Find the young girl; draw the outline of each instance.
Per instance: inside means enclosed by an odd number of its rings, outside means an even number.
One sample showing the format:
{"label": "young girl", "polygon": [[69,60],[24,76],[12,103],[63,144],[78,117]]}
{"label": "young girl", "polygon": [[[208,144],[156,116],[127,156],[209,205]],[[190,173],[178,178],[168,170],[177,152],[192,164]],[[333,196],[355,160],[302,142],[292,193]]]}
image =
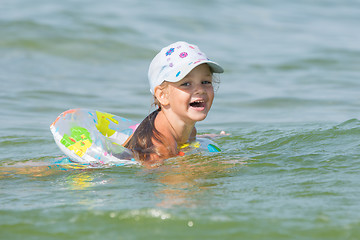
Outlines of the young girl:
{"label": "young girl", "polygon": [[208,59],[204,53],[195,45],[184,42],[176,42],[164,48],[155,56],[150,65],[148,73],[148,77],[150,85],[150,90],[154,97],[154,103],[158,108],[143,120],[134,133],[124,145],[127,148],[131,149],[134,153],[135,159],[143,161],[147,164],[159,163],[163,160],[178,155],[180,146],[188,142],[194,141],[196,137],[196,132],[195,123],[205,119],[212,105],[214,96],[213,79],[213,73],[223,73],[223,68],[218,64]]}

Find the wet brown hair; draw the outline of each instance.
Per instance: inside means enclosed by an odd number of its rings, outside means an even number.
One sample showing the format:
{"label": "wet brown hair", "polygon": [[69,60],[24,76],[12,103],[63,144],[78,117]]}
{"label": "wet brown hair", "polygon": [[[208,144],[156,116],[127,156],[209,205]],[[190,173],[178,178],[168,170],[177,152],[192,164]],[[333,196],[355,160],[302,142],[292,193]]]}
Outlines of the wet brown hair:
{"label": "wet brown hair", "polygon": [[160,156],[160,154],[154,145],[153,140],[157,141],[163,144],[162,135],[154,126],[155,119],[160,110],[161,109],[157,109],[147,116],[140,124],[129,141],[125,146],[127,148],[133,151],[134,157],[136,160],[140,160],[145,161],[150,160],[151,154],[156,154]]}
{"label": "wet brown hair", "polygon": [[[161,154],[157,147],[154,145],[154,141],[158,142],[164,146],[164,137],[155,127],[155,121],[156,117],[161,110],[161,105],[157,98],[154,95],[154,101],[153,105],[157,106],[157,109],[148,115],[140,124],[135,131],[128,143],[124,146],[132,151],[136,160],[147,161],[151,159],[151,155],[156,154],[161,158]],[[161,87],[165,88],[167,83],[162,83]]]}

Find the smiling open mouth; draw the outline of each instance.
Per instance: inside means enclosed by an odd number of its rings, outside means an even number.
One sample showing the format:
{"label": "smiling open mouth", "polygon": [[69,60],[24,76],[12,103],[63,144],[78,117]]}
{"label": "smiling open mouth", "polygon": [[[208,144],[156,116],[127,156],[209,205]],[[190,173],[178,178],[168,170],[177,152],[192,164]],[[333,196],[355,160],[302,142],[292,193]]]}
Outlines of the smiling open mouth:
{"label": "smiling open mouth", "polygon": [[193,101],[195,102],[191,102],[190,105],[191,107],[198,108],[204,108],[205,106],[205,102],[203,101]]}

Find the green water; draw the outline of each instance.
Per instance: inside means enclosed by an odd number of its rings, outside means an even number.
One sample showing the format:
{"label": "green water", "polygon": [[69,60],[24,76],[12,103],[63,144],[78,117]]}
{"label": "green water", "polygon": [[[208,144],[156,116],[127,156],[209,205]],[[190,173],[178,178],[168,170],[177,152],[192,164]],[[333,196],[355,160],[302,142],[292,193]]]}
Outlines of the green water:
{"label": "green water", "polygon": [[[144,1],[68,1],[56,2],[42,1],[4,0],[0,6],[0,239],[360,239],[360,183],[358,175],[360,168],[360,81],[360,32],[356,30],[360,22],[360,2],[353,0],[340,2],[332,0],[290,2],[282,0],[274,1]],[[96,109],[139,121],[151,111],[151,97],[146,79],[148,66],[152,58],[161,47],[178,40],[184,40],[194,43],[225,68],[225,73],[220,76],[221,82],[208,118],[197,126],[200,133],[217,133],[223,130],[231,134],[216,140],[224,151],[217,154],[198,154],[169,160],[157,169],[147,170],[140,167],[118,167],[94,169],[65,169],[51,165],[54,161],[63,157],[48,128],[60,113],[70,108],[85,108]]]}

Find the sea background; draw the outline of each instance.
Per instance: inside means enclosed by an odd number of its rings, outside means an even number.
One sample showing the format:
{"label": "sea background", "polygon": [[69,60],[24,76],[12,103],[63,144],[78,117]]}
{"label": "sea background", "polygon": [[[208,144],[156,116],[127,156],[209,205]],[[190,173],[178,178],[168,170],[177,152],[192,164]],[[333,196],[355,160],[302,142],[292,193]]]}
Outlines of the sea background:
{"label": "sea background", "polygon": [[[298,1],[276,0],[208,0],[165,1],[115,0],[95,1],[1,0],[0,8],[0,239],[360,239],[360,30],[360,2],[356,0],[302,0]],[[206,120],[197,124],[199,133],[218,133],[223,130],[230,134],[216,140],[223,150],[219,155],[201,154],[167,160],[161,168],[150,170],[139,167],[117,167],[94,169],[58,169],[49,167],[53,161],[64,156],[54,142],[49,126],[61,112],[73,108],[88,108],[108,112],[139,121],[152,111],[152,100],[147,81],[147,70],[152,57],[163,47],[180,39],[198,45],[209,57],[222,65],[224,69],[211,112]]]}

